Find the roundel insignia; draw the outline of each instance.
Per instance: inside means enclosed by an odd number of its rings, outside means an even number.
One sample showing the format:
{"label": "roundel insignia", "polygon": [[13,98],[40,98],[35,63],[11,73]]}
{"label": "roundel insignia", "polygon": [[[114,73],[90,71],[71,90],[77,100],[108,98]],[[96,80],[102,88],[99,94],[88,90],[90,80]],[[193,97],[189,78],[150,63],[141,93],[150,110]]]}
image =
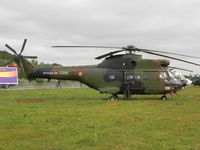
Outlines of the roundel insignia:
{"label": "roundel insignia", "polygon": [[17,64],[16,63],[12,63],[11,66],[13,67],[17,67]]}
{"label": "roundel insignia", "polygon": [[83,72],[78,72],[78,76],[83,76]]}

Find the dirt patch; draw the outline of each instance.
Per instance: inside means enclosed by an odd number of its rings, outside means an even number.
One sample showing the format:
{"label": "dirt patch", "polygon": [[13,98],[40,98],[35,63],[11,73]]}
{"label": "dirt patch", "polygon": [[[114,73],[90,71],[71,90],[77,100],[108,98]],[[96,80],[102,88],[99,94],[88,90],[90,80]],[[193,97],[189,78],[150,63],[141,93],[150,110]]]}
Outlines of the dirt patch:
{"label": "dirt patch", "polygon": [[3,127],[5,128],[0,128],[0,130],[7,130],[14,129],[18,129],[14,127]]}
{"label": "dirt patch", "polygon": [[43,134],[45,135],[40,135],[30,136],[31,139],[36,139],[45,137],[49,137],[53,135],[49,134]]}
{"label": "dirt patch", "polygon": [[0,97],[3,96],[1,97],[6,96],[10,96],[5,94],[0,94]]}
{"label": "dirt patch", "polygon": [[41,102],[44,100],[40,99],[27,99],[25,100],[19,100],[16,102],[28,103]]}

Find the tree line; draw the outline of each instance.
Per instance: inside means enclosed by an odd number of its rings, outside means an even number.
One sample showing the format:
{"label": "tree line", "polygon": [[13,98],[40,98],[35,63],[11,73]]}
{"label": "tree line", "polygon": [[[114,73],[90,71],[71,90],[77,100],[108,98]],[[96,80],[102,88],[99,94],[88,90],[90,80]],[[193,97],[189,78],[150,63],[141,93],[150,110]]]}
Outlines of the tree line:
{"label": "tree line", "polygon": [[[4,67],[6,63],[14,58],[15,56],[6,51],[0,51],[0,67]],[[58,67],[62,67],[62,65],[56,63],[48,64],[50,63],[38,62],[37,60],[33,59],[29,61],[31,61],[31,64],[32,62],[35,66],[40,67],[49,67],[53,68]],[[18,67],[19,77],[20,78],[22,78],[23,77],[21,69]],[[11,67],[12,63],[7,66],[10,67]]]}

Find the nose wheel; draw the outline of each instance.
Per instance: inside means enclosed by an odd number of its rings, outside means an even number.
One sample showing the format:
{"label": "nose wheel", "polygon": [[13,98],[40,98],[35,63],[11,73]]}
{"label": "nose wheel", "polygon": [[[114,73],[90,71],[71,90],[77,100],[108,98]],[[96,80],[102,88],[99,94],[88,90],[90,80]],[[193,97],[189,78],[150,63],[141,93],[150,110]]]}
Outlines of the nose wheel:
{"label": "nose wheel", "polygon": [[163,100],[167,100],[167,96],[165,95],[164,95],[159,99]]}

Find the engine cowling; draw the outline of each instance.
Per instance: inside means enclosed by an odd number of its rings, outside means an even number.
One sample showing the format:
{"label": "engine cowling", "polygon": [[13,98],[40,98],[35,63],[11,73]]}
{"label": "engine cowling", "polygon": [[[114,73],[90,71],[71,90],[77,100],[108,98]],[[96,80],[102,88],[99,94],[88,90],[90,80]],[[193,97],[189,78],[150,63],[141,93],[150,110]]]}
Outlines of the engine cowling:
{"label": "engine cowling", "polygon": [[160,61],[160,66],[163,67],[168,67],[170,63],[170,62],[171,61],[162,59],[158,61]]}

